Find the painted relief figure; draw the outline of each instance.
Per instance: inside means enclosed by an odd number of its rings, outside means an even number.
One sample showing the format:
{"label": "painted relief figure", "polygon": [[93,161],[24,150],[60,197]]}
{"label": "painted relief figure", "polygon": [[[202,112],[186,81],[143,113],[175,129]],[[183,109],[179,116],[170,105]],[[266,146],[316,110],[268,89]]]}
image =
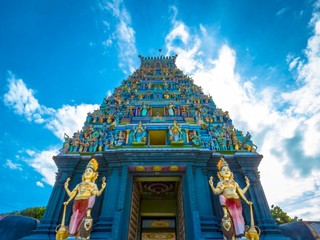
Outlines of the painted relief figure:
{"label": "painted relief figure", "polygon": [[149,107],[143,102],[141,108],[140,107],[141,116],[147,116],[148,114]]}
{"label": "painted relief figure", "polygon": [[146,143],[146,133],[145,129],[142,125],[142,122],[140,121],[138,126],[134,131],[133,138],[133,142],[136,143]]}
{"label": "painted relief figure", "polygon": [[175,116],[175,109],[176,109],[173,103],[171,101],[168,107],[168,115],[171,116]]}
{"label": "painted relief figure", "polygon": [[170,125],[169,127],[170,141],[173,142],[180,142],[182,141],[183,143],[182,137],[181,139],[182,135],[181,128],[178,124],[176,120],[174,120],[172,128],[170,130]]}

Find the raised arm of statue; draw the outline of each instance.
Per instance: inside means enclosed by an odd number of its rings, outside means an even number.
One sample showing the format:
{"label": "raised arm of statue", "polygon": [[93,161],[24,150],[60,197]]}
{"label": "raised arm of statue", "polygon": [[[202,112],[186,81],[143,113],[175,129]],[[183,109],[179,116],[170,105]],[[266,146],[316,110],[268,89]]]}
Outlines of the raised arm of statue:
{"label": "raised arm of statue", "polygon": [[106,178],[104,177],[102,178],[102,182],[101,189],[95,194],[98,196],[100,196],[105,188],[106,186]]}
{"label": "raised arm of statue", "polygon": [[66,202],[62,203],[65,205],[69,204],[76,196],[77,194],[78,184],[75,189],[70,193],[70,196],[68,192],[69,198]]}
{"label": "raised arm of statue", "polygon": [[245,176],[246,186],[246,187],[242,189],[243,194],[245,194],[250,186],[250,181],[247,176]]}
{"label": "raised arm of statue", "polygon": [[64,187],[69,197],[71,196],[71,192],[68,187],[69,185],[70,178],[67,178],[66,182],[64,183]]}
{"label": "raised arm of statue", "polygon": [[215,188],[213,182],[213,178],[211,175],[209,182],[209,184],[214,194],[217,195],[221,194],[221,192],[222,192],[220,188],[216,187],[218,188]]}
{"label": "raised arm of statue", "polygon": [[239,195],[249,206],[250,204],[251,206],[252,202],[248,201],[244,194],[243,190],[240,188],[238,184],[236,184],[236,188]]}

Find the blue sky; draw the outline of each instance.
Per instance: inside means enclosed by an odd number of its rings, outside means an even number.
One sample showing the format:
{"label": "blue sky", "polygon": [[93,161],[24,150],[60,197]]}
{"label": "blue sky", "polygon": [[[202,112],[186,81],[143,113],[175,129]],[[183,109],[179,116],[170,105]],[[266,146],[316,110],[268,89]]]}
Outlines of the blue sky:
{"label": "blue sky", "polygon": [[296,215],[307,220],[319,220],[320,212],[320,150],[319,145],[320,135],[320,2],[315,0],[208,1],[160,1],[156,0],[146,1],[85,1],[81,0],[73,1],[19,1],[0,1],[0,109],[1,113],[0,126],[0,176],[5,192],[0,201],[0,212],[7,212],[33,206],[45,206],[52,190],[56,168],[51,158],[58,153],[65,132],[69,135],[81,128],[88,112],[98,108],[104,97],[108,94],[139,66],[138,55],[158,56],[158,49],[162,49],[162,54],[178,54],[177,63],[178,67],[193,78],[196,84],[201,85],[205,93],[212,95],[217,106],[229,112],[237,129],[250,132],[264,158],[260,166],[261,178],[269,203],[279,205],[292,217]]}

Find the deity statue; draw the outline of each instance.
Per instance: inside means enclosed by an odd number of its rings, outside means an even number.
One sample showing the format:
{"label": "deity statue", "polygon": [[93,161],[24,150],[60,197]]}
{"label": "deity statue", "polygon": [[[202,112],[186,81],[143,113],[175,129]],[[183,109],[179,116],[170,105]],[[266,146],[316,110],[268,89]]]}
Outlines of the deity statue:
{"label": "deity statue", "polygon": [[200,121],[198,120],[201,119],[202,113],[202,107],[199,103],[196,107],[195,116],[196,121]]}
{"label": "deity statue", "polygon": [[126,137],[124,132],[120,131],[119,130],[118,136],[116,140],[116,146],[122,146],[125,142]]}
{"label": "deity statue", "polygon": [[233,174],[230,170],[228,164],[223,157],[221,158],[217,165],[219,170],[218,175],[219,180],[216,189],[213,184],[212,176],[210,177],[209,184],[212,190],[215,195],[219,195],[220,203],[222,207],[224,215],[222,219],[222,228],[225,239],[232,239],[235,237],[239,238],[245,235],[245,226],[244,219],[242,215],[242,207],[240,199],[241,197],[251,208],[252,202],[248,201],[245,194],[248,189],[250,185],[249,179],[245,176],[246,183],[246,187],[243,189],[240,188],[238,184],[234,179]]}
{"label": "deity statue", "polygon": [[141,107],[140,110],[142,116],[147,116],[148,115],[148,111],[149,107],[143,102]]}
{"label": "deity statue", "polygon": [[245,148],[249,151],[254,152],[257,150],[257,146],[254,144],[253,143],[251,139],[251,135],[248,131],[246,135],[244,138],[244,144]]}
{"label": "deity statue", "polygon": [[[77,185],[71,192],[68,187],[70,178],[67,179],[64,185],[64,187],[69,197],[69,199],[63,203],[64,207],[68,204],[74,199],[73,212],[69,224],[69,232],[71,236],[89,239],[92,227],[92,223],[91,210],[94,205],[96,196],[100,196],[105,188],[106,186],[106,179],[104,176],[102,179],[102,185],[100,191],[95,183],[98,176],[98,163],[95,158],[92,158],[88,164],[82,177],[82,182]],[[64,211],[63,221],[61,226],[64,226],[65,210]],[[59,233],[60,229],[57,233],[57,238]],[[62,239],[67,239],[65,238],[59,238]]]}
{"label": "deity statue", "polygon": [[62,149],[60,149],[60,153],[65,153],[69,150],[70,144],[70,138],[65,132],[64,134],[64,140],[66,141],[64,141]]}
{"label": "deity statue", "polygon": [[107,123],[110,124],[111,124],[114,118],[113,114],[109,114],[107,118]]}
{"label": "deity statue", "polygon": [[190,132],[189,134],[189,138],[191,141],[193,145],[198,146],[200,145],[200,137],[198,135],[196,130],[194,128],[193,132]]}
{"label": "deity statue", "polygon": [[133,144],[136,143],[141,143],[145,144],[146,142],[146,132],[144,127],[143,129],[142,123],[140,120],[138,127],[134,130],[133,137]]}
{"label": "deity statue", "polygon": [[164,93],[163,97],[166,99],[170,98],[170,96],[168,91],[167,89]]}
{"label": "deity statue", "polygon": [[174,142],[182,142],[183,144],[182,135],[181,128],[178,124],[176,120],[174,120],[172,128],[170,130],[170,125],[169,128],[170,139],[171,143]]}
{"label": "deity statue", "polygon": [[184,117],[189,117],[189,107],[187,106],[181,106],[181,115]]}
{"label": "deity statue", "polygon": [[168,107],[167,105],[168,113],[168,115],[171,116],[175,116],[175,107],[173,103],[171,101]]}
{"label": "deity statue", "polygon": [[71,143],[70,150],[68,151],[73,152],[77,152],[79,149],[80,142],[78,138],[73,138],[72,141],[72,145]]}

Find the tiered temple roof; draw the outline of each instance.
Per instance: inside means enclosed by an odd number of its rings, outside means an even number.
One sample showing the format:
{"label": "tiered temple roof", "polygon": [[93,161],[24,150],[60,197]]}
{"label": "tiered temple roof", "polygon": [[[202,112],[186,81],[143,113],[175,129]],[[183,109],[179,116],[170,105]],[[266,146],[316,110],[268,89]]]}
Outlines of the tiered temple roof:
{"label": "tiered temple roof", "polygon": [[144,57],[140,56],[141,66],[118,87],[114,91],[112,95],[105,97],[99,109],[88,114],[82,130],[74,133],[73,137],[65,136],[65,142],[60,153],[89,153],[102,152],[114,148],[143,148],[148,147],[175,148],[208,148],[214,151],[255,151],[257,147],[253,144],[249,132],[244,136],[242,132],[234,128],[228,112],[217,108],[211,96],[204,94],[201,87],[194,84],[193,79],[182,72],[175,64],[177,56]]}

